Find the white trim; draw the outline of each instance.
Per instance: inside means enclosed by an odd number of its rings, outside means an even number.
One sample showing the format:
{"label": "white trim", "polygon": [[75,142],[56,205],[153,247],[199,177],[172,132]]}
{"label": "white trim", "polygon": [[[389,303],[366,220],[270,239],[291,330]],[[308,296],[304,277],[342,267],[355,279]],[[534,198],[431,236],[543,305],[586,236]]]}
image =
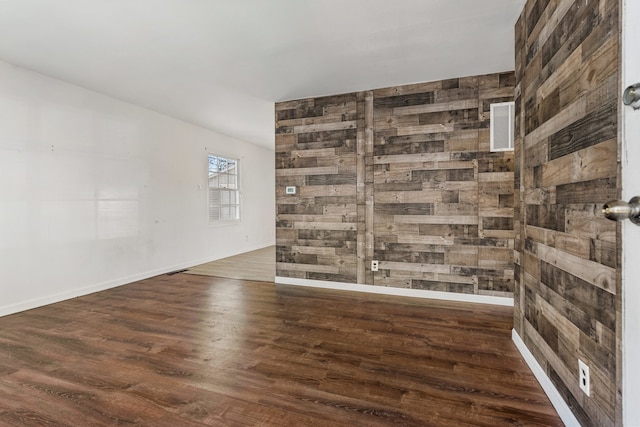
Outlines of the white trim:
{"label": "white trim", "polygon": [[272,243],[267,245],[258,245],[254,247],[244,248],[241,251],[223,255],[224,257],[220,257],[195,260],[180,263],[172,266],[136,274],[117,279],[99,283],[68,291],[40,297],[17,303],[8,305],[0,306],[0,317],[52,304],[121,286],[174,271],[188,268],[197,265],[264,248],[275,245]]}
{"label": "white trim", "polygon": [[571,410],[533,355],[526,346],[514,328],[512,331],[512,339],[520,353],[538,381],[562,420],[567,427],[580,427],[580,424]]}
{"label": "white trim", "polygon": [[[629,221],[624,221],[621,225],[621,245],[622,257],[620,274],[622,285],[622,409],[623,426],[640,427],[640,367],[638,363],[640,356],[640,344],[638,337],[640,330],[640,290],[638,279],[640,272],[640,265],[637,261],[640,248],[640,228]],[[621,120],[619,127],[621,144],[618,152],[621,157],[622,200],[627,200],[640,194],[640,171],[637,166],[640,159],[640,111],[624,105],[619,102]],[[640,2],[636,0],[624,0],[622,4],[621,56],[622,60],[619,94],[628,86],[637,83],[640,79],[640,60],[637,49],[637,41],[640,36],[640,29],[637,24],[637,18],[640,11]]]}
{"label": "white trim", "polygon": [[400,288],[359,284],[304,279],[283,277],[275,276],[275,284],[281,284],[312,287],[330,289],[361,292],[377,294],[389,295],[452,301],[466,302],[488,304],[506,306],[513,306],[513,298],[483,295],[467,294],[414,289]]}
{"label": "white trim", "polygon": [[[209,226],[221,226],[241,224],[243,218],[242,187],[240,159],[236,157],[208,152],[207,155],[207,166],[206,197],[207,219]],[[213,189],[231,191],[235,191],[237,196],[237,203],[234,203],[238,210],[237,215],[238,217],[234,219],[230,219],[213,221],[211,219],[211,192],[209,170],[210,157],[214,157],[235,162],[236,188],[220,187],[213,187]],[[218,203],[220,210],[220,215],[222,218],[222,202]],[[226,175],[229,175],[227,167]],[[228,206],[233,205],[229,203]]]}
{"label": "white trim", "polygon": [[[490,104],[490,152],[495,152],[514,151],[514,132],[515,110],[515,101],[510,101],[508,102],[503,102]],[[495,108],[508,107],[507,109],[509,118],[508,127],[508,134],[509,146],[505,148],[495,148],[495,122],[494,118],[495,112]]]}

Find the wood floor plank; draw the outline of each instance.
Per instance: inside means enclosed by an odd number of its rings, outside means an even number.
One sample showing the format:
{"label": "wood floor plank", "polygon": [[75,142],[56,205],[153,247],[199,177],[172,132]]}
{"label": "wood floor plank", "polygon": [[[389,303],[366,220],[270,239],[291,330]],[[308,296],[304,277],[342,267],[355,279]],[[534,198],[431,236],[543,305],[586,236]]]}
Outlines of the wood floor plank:
{"label": "wood floor plank", "polygon": [[512,425],[561,426],[561,421],[511,341],[512,309],[507,307],[435,301],[287,286],[263,282],[184,274],[160,276],[83,297],[0,318],[0,426],[152,425],[157,426],[386,426],[503,426]]}
{"label": "wood floor plank", "polygon": [[226,258],[192,267],[185,271],[186,274],[200,275],[257,281],[274,282],[276,270],[275,265],[276,253],[275,246],[270,246],[265,248]]}

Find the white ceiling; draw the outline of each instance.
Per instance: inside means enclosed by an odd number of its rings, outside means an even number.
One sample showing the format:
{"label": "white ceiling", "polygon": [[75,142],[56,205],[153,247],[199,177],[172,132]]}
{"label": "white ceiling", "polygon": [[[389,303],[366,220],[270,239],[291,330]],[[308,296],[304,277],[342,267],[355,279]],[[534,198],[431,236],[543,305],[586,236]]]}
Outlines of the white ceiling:
{"label": "white ceiling", "polygon": [[514,68],[513,28],[526,0],[9,0],[0,0],[0,59],[90,89],[262,146],[273,147],[274,137],[273,102],[278,101],[510,70]]}

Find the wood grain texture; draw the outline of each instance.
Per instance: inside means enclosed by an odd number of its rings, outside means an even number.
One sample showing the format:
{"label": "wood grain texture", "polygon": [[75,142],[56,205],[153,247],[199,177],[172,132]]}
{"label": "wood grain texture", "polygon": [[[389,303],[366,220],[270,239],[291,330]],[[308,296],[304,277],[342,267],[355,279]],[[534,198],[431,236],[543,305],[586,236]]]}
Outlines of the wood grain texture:
{"label": "wood grain texture", "polygon": [[435,426],[439,427],[528,425],[533,426],[562,426],[561,421],[511,341],[512,312],[511,308],[366,295],[185,274],[165,275],[18,314],[0,318],[0,426],[105,426],[109,425],[158,426]]}
{"label": "wood grain texture", "polygon": [[[199,265],[190,268],[183,273],[190,274],[258,281],[273,282],[275,278],[275,246],[270,246],[265,248],[230,257]],[[308,249],[326,249],[312,247]]]}
{"label": "wood grain texture", "polygon": [[[514,72],[507,72],[394,87],[337,96],[276,103],[277,210],[277,275],[297,278],[511,297],[513,293],[514,205],[514,158],[512,152],[491,153],[489,145],[490,103],[514,100]],[[296,197],[283,195],[286,185],[300,186]],[[321,254],[302,251],[304,247],[336,248]],[[370,268],[373,259],[380,261],[380,271],[373,273]],[[351,125],[355,116],[355,130]]]}
{"label": "wood grain texture", "polygon": [[[620,196],[618,153],[619,30],[618,25],[619,4],[618,0],[529,0],[516,26],[516,195],[520,198],[516,202],[515,328],[584,426],[621,426],[621,342],[620,319],[621,301],[619,224],[603,219],[600,209],[604,203]],[[578,387],[578,357],[589,365],[591,373],[591,398],[587,397]]]}
{"label": "wood grain texture", "polygon": [[[358,117],[358,100],[356,94],[334,96],[279,103],[275,107],[276,123],[276,276],[354,283],[364,274],[365,254],[362,244],[363,238],[363,217],[357,213],[364,207],[364,201],[358,198],[357,188],[363,186],[362,177],[358,177],[358,171],[363,174],[364,160],[358,158],[357,147],[363,144],[360,128],[362,118]],[[285,195],[285,186],[297,186],[297,195]],[[325,249],[322,253],[303,251],[308,247],[320,247]]]}
{"label": "wood grain texture", "polygon": [[380,261],[380,271],[374,274],[374,284],[451,292],[504,296],[513,296],[514,201],[513,196],[514,167],[513,152],[491,153],[489,146],[489,107],[492,102],[513,101],[514,73],[500,73],[409,86],[397,91],[386,89],[374,91],[375,136],[374,157],[374,210],[375,258]]}

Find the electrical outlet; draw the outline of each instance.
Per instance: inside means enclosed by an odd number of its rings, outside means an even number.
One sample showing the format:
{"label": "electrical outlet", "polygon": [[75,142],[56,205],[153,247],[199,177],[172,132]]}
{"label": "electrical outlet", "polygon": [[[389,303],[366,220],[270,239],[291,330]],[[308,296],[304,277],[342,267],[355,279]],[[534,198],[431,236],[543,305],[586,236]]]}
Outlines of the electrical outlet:
{"label": "electrical outlet", "polygon": [[379,267],[379,262],[376,260],[372,260],[371,265],[371,271],[373,272],[377,272]]}
{"label": "electrical outlet", "polygon": [[581,390],[588,396],[590,396],[590,376],[589,367],[583,361],[579,359],[578,361],[579,369],[579,385]]}

